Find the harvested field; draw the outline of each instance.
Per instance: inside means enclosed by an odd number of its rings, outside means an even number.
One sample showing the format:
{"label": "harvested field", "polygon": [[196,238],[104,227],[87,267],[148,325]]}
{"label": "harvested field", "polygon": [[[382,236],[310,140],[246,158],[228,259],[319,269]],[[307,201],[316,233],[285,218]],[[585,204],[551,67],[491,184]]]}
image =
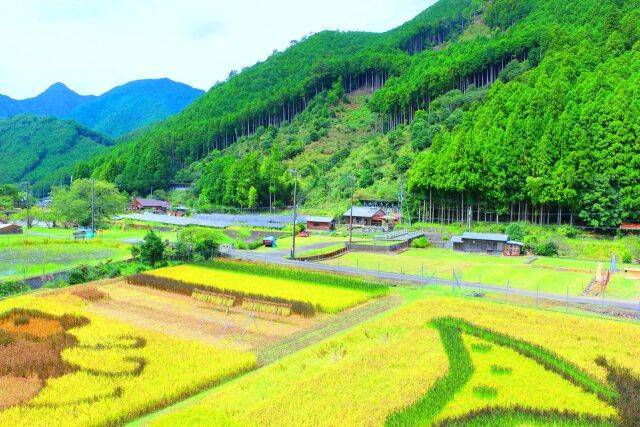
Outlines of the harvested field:
{"label": "harvested field", "polygon": [[[246,312],[235,310],[227,314],[223,309],[216,309],[210,304],[197,300],[185,295],[173,294],[149,288],[118,283],[102,286],[100,290],[108,294],[110,298],[93,304],[86,309],[92,312],[106,316],[120,319],[129,323],[181,338],[245,350],[258,349],[277,342],[291,335],[314,327],[334,318],[334,316],[322,314],[312,318],[296,315],[292,315],[285,318],[266,315],[249,320]],[[228,328],[222,333],[226,323]]]}

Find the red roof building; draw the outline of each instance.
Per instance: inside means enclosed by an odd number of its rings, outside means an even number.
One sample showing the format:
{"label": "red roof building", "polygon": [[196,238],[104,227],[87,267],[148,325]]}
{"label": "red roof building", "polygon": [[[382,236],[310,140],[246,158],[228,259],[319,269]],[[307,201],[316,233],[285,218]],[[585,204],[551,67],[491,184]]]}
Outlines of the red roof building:
{"label": "red roof building", "polygon": [[165,212],[169,210],[171,206],[169,202],[153,199],[143,199],[140,198],[133,200],[130,204],[131,209],[135,211],[142,211],[149,210]]}

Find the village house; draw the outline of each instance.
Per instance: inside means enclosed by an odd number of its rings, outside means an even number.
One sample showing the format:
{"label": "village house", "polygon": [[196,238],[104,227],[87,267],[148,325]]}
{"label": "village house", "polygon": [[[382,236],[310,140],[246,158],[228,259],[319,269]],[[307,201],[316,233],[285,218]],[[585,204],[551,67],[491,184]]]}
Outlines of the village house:
{"label": "village house", "polygon": [[[383,226],[385,221],[386,213],[383,209],[372,207],[353,207],[353,226],[364,226],[368,227],[373,226]],[[347,224],[350,224],[351,208],[345,212],[343,216]]]}
{"label": "village house", "polygon": [[150,211],[160,213],[166,213],[171,207],[170,203],[165,201],[153,199],[147,199],[137,198],[130,203],[130,207],[132,211]]}
{"label": "village house", "polygon": [[523,243],[510,240],[508,235],[502,234],[491,234],[466,232],[461,236],[453,236],[451,240],[455,251],[470,253],[482,253],[498,255],[499,254],[506,256],[520,256],[524,245]]}
{"label": "village house", "polygon": [[14,224],[10,224],[0,223],[0,235],[17,234],[21,234],[24,232],[23,231],[22,227]]}
{"label": "village house", "polygon": [[335,230],[335,226],[336,224],[334,218],[328,217],[314,216],[310,216],[306,218],[306,229],[312,231],[331,231]]}

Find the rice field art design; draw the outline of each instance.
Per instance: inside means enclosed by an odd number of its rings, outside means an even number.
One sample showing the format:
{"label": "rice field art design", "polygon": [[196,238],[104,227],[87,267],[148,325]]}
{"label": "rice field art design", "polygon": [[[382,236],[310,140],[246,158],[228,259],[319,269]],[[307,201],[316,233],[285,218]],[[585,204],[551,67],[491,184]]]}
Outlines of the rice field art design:
{"label": "rice field art design", "polygon": [[88,355],[98,355],[113,349],[124,350],[144,348],[146,342],[142,337],[126,336],[120,337],[114,342],[92,346],[80,345],[78,339],[68,331],[84,327],[91,322],[83,316],[68,315],[56,316],[34,310],[14,309],[0,317],[0,388],[4,391],[0,397],[0,411],[18,405],[22,405],[27,408],[58,408],[88,403],[107,398],[120,398],[123,390],[118,387],[107,389],[102,388],[91,391],[89,386],[82,397],[73,398],[66,401],[48,402],[42,399],[35,399],[43,389],[48,381],[72,373],[81,373],[99,383],[101,377],[113,378],[127,376],[139,376],[144,369],[146,362],[144,358],[125,356],[112,361],[122,369],[114,371],[84,367],[79,364],[67,362],[63,357],[63,353],[68,350],[80,351]]}
{"label": "rice field art design", "polygon": [[398,410],[387,417],[385,426],[430,426],[558,425],[565,426],[640,426],[640,379],[634,377],[628,369],[614,366],[603,357],[597,358],[596,363],[608,371],[607,382],[603,383],[567,360],[540,346],[515,339],[503,334],[475,326],[464,320],[449,317],[433,319],[428,325],[438,331],[445,352],[449,360],[449,372],[436,381],[423,397],[412,405]]}

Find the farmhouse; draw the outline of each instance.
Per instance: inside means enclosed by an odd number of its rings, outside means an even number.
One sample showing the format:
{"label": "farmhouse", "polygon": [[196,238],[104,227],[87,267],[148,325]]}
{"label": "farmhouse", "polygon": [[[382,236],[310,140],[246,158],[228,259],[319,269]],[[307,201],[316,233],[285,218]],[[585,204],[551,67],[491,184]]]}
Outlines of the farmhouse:
{"label": "farmhouse", "polygon": [[335,226],[336,224],[334,218],[328,217],[310,216],[306,218],[306,226],[307,230],[316,231],[331,231],[335,230]]}
{"label": "farmhouse", "polygon": [[150,211],[166,213],[171,207],[170,203],[165,201],[152,199],[143,199],[139,198],[132,201],[130,205],[131,210],[136,211]]}
{"label": "farmhouse", "polygon": [[524,245],[523,243],[510,240],[508,235],[502,234],[494,234],[474,233],[468,232],[460,236],[453,236],[452,241],[454,250],[462,252],[475,253],[500,254],[507,256],[520,256]]}
{"label": "farmhouse", "polygon": [[22,227],[14,224],[6,224],[0,223],[0,235],[15,234],[21,234],[24,232],[23,231]]}
{"label": "farmhouse", "polygon": [[[383,209],[372,207],[353,207],[353,225],[362,226],[382,226],[385,220],[386,213]],[[350,224],[351,209],[348,209],[343,216],[347,224]]]}

